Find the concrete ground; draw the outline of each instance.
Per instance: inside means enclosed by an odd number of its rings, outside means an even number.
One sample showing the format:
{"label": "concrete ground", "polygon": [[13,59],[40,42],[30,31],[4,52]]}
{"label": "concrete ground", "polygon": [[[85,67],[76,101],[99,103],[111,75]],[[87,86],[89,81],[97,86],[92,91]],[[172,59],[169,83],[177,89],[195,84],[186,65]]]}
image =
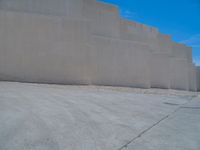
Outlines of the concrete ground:
{"label": "concrete ground", "polygon": [[197,93],[186,92],[171,90],[150,89],[146,90],[130,88],[109,87],[87,86],[71,86],[30,84],[22,83],[0,82],[0,150],[200,150],[200,98]]}

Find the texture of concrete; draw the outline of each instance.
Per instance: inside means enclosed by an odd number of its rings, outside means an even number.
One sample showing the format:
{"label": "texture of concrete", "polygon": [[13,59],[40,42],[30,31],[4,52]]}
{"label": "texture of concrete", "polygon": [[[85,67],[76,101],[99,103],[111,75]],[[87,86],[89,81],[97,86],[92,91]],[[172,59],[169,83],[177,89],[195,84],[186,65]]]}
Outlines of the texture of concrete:
{"label": "texture of concrete", "polygon": [[123,148],[121,149],[128,150],[161,150],[192,150],[196,150],[200,149],[199,131],[200,127],[199,125],[200,117],[200,104],[200,100],[199,98],[193,99],[193,100],[186,104],[181,106],[178,108],[173,113],[163,120],[157,124],[156,124],[147,132],[140,137],[142,138],[135,138],[131,143],[127,145],[127,148]]}
{"label": "texture of concrete", "polygon": [[196,67],[196,72],[197,80],[196,84],[197,82],[197,90],[200,91],[200,67]]}
{"label": "texture of concrete", "polygon": [[0,82],[0,149],[3,150],[124,150],[128,149],[133,150],[196,150],[200,150],[200,99],[196,93],[171,90],[122,88],[118,87],[78,86],[45,85],[35,84],[29,84],[5,82]]}
{"label": "texture of concrete", "polygon": [[119,15],[117,7],[109,4],[98,2],[95,0],[59,0],[55,2],[55,0],[0,0],[0,80],[48,83],[77,84],[113,85],[150,88],[150,87],[179,89],[196,91],[198,86],[196,68],[192,63],[191,48],[184,45],[173,42],[170,36],[159,33],[157,29],[143,24],[123,19]]}

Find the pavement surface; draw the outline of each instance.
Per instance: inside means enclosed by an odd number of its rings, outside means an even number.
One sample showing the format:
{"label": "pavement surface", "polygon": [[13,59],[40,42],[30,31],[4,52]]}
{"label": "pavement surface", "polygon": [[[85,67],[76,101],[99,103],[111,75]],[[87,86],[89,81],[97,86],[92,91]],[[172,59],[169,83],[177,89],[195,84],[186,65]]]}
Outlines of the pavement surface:
{"label": "pavement surface", "polygon": [[200,98],[197,93],[170,90],[152,89],[141,89],[113,87],[85,86],[72,86],[56,85],[34,84],[22,83],[0,82],[0,150],[200,150]]}

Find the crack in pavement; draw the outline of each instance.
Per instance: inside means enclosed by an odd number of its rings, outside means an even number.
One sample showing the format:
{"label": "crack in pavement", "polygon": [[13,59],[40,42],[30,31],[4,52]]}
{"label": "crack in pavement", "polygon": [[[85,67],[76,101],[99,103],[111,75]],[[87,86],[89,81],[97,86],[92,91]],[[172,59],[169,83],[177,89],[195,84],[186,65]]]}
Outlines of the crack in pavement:
{"label": "crack in pavement", "polygon": [[176,106],[181,104],[172,103],[166,102],[164,102],[164,103],[164,104]]}
{"label": "crack in pavement", "polygon": [[179,109],[186,108],[196,109],[200,109],[200,107],[184,107],[182,106],[186,105],[191,102],[194,98],[195,97],[191,97],[191,99],[188,99],[188,101],[186,103],[182,104],[172,112],[161,119],[157,122],[155,123],[154,124],[143,131],[138,135],[129,141],[117,150],[122,150],[128,147],[130,144],[136,142],[134,141],[142,137],[145,133],[149,131],[153,128],[155,127],[168,118],[178,111]]}
{"label": "crack in pavement", "polygon": [[179,108],[191,109],[200,109],[200,107],[181,107]]}
{"label": "crack in pavement", "polygon": [[169,117],[171,115],[168,115],[164,117],[160,120],[148,128],[143,131],[137,136],[135,137],[124,145],[120,148],[117,150],[121,150],[128,147],[128,145],[132,143],[137,139],[139,138],[145,133],[151,129],[156,126],[161,122]]}

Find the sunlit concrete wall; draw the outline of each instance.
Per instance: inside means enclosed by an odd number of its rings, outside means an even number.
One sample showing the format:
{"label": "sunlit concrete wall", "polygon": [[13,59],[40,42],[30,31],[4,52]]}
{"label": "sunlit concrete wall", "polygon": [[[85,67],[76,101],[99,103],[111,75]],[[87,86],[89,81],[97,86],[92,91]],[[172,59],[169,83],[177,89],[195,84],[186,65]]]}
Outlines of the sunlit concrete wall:
{"label": "sunlit concrete wall", "polygon": [[65,16],[75,18],[81,18],[82,16],[82,12],[83,0],[55,0],[57,1],[53,0],[1,0],[0,3],[0,9],[3,10],[13,11],[18,12],[27,13],[31,13],[47,15],[58,16]]}
{"label": "sunlit concrete wall", "polygon": [[[196,87],[197,80],[196,73],[196,69],[192,63],[191,48],[184,45],[185,44],[180,44],[172,42],[172,53],[171,55],[173,60],[171,64],[172,64],[172,71],[171,69],[172,75],[171,79],[172,77],[171,83],[172,87],[170,88],[176,88],[180,89],[196,91],[197,90]],[[176,71],[179,70],[181,71]]]}
{"label": "sunlit concrete wall", "polygon": [[196,67],[196,78],[197,82],[196,83],[197,87],[197,91],[200,91],[200,67]]}
{"label": "sunlit concrete wall", "polygon": [[103,36],[93,36],[93,42],[94,48],[93,55],[94,53],[93,61],[96,65],[93,70],[94,71],[95,69],[96,73],[95,74],[93,83],[95,84],[108,85],[113,85],[130,86],[148,88],[150,87],[149,74],[148,66],[147,65],[149,58],[149,52],[145,50],[146,46],[145,45],[141,45],[135,42],[133,42],[126,40],[115,39],[102,37]]}
{"label": "sunlit concrete wall", "polygon": [[197,69],[194,64],[190,63],[192,64],[189,64],[189,90],[193,91],[197,91]]}
{"label": "sunlit concrete wall", "polygon": [[176,58],[171,58],[170,69],[170,76],[171,74],[170,79],[171,81],[170,86],[172,89],[189,90],[189,73],[188,64],[187,60]]}
{"label": "sunlit concrete wall", "polygon": [[34,82],[38,82],[72,84],[88,84],[103,85],[126,86],[148,88],[152,87],[161,88],[170,88],[195,91],[199,86],[199,72],[192,63],[191,48],[183,45],[172,42],[170,36],[159,33],[157,29],[146,25],[124,19],[119,16],[118,8],[112,5],[99,2],[95,0],[0,0],[0,79],[5,80]]}
{"label": "sunlit concrete wall", "polygon": [[[64,5],[70,8],[68,15],[59,15],[53,12],[57,10],[57,6],[54,11],[55,4],[49,4],[52,8],[47,11],[41,10],[45,4],[41,1],[40,6],[33,7],[35,13],[25,10],[24,9],[24,3],[13,3],[17,1],[10,1],[8,8],[1,9],[0,14],[0,26],[1,38],[0,43],[1,47],[0,56],[1,65],[0,72],[0,76],[2,80],[26,81],[33,82],[61,83],[82,84],[88,84],[88,74],[90,70],[89,54],[90,52],[90,45],[88,44],[90,36],[90,25],[88,21],[81,19],[80,14],[82,14],[80,10],[81,7],[79,1],[63,1],[68,5]],[[17,8],[11,10],[10,6]],[[64,4],[61,2],[60,7]],[[37,1],[29,1],[34,3]],[[75,9],[71,9],[72,6]],[[79,9],[80,13],[77,13]],[[9,1],[5,1],[5,3]]]}
{"label": "sunlit concrete wall", "polygon": [[171,44],[171,40],[169,36],[161,34],[162,33],[157,33],[156,35],[156,39],[154,36],[154,43],[152,47],[152,52],[150,62],[150,71],[151,87],[156,88],[170,88],[170,56],[172,49]]}
{"label": "sunlit concrete wall", "polygon": [[166,89],[170,88],[170,59],[167,55],[160,53],[153,53],[152,55],[151,53],[151,58],[149,62],[150,71],[150,75],[151,87],[154,88],[166,88]]}

